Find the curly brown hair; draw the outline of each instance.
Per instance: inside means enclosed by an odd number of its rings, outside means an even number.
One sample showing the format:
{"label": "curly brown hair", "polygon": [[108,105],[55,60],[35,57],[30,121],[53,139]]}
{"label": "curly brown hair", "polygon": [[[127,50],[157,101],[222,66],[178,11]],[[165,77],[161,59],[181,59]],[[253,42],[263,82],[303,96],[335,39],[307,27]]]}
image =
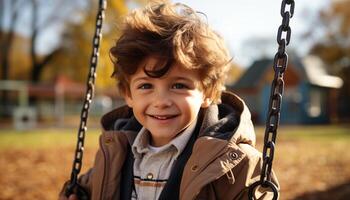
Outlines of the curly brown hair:
{"label": "curly brown hair", "polygon": [[232,60],[222,38],[213,30],[208,25],[203,19],[204,14],[195,11],[187,5],[176,3],[174,4],[167,1],[153,1],[143,8],[134,10],[125,17],[122,25],[121,36],[110,50],[111,57],[114,64],[114,71],[113,76],[117,79],[118,85],[118,89],[121,95],[126,95],[130,93],[129,82],[130,76],[136,72],[141,62],[150,56],[156,56],[160,58],[160,62],[151,71],[144,69],[145,73],[151,77],[161,77],[177,62],[187,69],[194,69],[199,70],[202,86],[207,97],[212,99],[214,103],[220,102],[221,93],[224,89],[224,83]]}

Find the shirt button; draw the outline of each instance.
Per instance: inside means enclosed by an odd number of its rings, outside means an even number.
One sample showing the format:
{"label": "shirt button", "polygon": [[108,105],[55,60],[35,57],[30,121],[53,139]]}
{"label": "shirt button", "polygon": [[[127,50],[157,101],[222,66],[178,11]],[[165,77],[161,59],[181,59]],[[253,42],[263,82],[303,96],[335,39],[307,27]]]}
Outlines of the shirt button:
{"label": "shirt button", "polygon": [[149,173],[146,175],[147,179],[153,179],[153,174],[151,173]]}

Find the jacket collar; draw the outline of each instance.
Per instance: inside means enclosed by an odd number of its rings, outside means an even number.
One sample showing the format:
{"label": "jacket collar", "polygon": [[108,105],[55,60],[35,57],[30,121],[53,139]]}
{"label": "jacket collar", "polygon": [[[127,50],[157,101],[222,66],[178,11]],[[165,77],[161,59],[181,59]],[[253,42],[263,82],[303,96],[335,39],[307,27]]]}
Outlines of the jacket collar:
{"label": "jacket collar", "polygon": [[222,103],[218,105],[213,105],[209,106],[206,110],[203,110],[203,118],[202,125],[199,136],[207,136],[232,142],[237,144],[242,143],[246,143],[254,146],[256,138],[251,118],[250,112],[248,108],[245,104],[243,100],[236,95],[230,92],[226,91],[222,93],[221,99]]}

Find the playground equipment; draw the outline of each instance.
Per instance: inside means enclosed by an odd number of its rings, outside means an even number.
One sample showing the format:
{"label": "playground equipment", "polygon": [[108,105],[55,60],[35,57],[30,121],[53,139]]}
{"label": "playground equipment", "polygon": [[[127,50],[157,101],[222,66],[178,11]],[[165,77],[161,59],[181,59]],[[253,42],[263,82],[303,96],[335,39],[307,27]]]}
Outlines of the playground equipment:
{"label": "playground equipment", "polygon": [[[28,89],[28,85],[26,82],[22,81],[6,80],[8,81],[0,81],[0,91],[14,91],[18,92],[18,100],[17,104],[19,104],[14,108],[12,112],[13,122],[15,129],[20,130],[25,130],[33,128],[35,128],[37,123],[37,112],[35,108],[29,106]],[[11,111],[12,109],[8,107],[2,109],[9,111]],[[6,105],[1,105],[4,106],[8,106]]]}

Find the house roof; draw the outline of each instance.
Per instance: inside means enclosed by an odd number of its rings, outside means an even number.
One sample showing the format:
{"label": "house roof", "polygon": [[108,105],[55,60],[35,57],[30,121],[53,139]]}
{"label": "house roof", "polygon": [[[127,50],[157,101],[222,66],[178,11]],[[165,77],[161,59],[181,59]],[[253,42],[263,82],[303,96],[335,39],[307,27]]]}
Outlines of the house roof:
{"label": "house roof", "polygon": [[309,81],[311,84],[323,87],[336,88],[340,88],[343,84],[343,80],[340,78],[335,76],[329,75],[326,71],[323,63],[320,58],[319,58],[315,56],[307,56],[309,57],[305,57],[302,61],[305,67],[305,71]]}
{"label": "house roof", "polygon": [[[306,82],[316,86],[332,88],[340,88],[344,82],[338,77],[330,75],[326,72],[325,67],[321,59],[315,56],[307,56],[301,59],[297,58],[289,60],[290,64],[287,66],[289,67],[293,66],[295,70],[302,79]],[[228,87],[235,89],[239,89],[256,88],[260,82],[266,70],[271,69],[274,60],[265,58],[260,60],[255,61],[243,74],[236,83]],[[288,68],[287,69],[288,74]]]}
{"label": "house roof", "polygon": [[266,69],[270,66],[271,66],[273,61],[270,59],[262,59],[254,62],[243,74],[238,80],[235,84],[232,85],[233,88],[237,88],[239,89],[256,87],[257,86],[259,81],[262,77]]}

